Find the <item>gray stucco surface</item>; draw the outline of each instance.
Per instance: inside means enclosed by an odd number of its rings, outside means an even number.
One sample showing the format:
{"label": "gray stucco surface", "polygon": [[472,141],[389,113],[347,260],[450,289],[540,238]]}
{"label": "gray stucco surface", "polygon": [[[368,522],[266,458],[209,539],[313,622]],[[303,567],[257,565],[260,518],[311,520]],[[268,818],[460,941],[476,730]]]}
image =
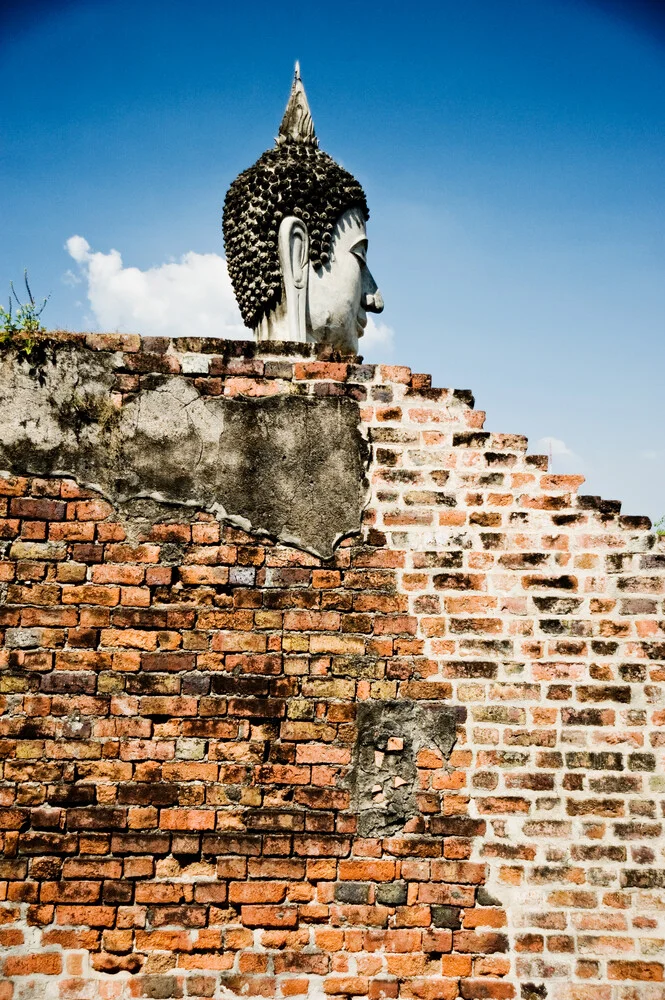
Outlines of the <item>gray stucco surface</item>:
{"label": "gray stucco surface", "polygon": [[23,475],[67,475],[98,491],[116,506],[142,498],[209,511],[248,530],[269,535],[329,559],[340,539],[359,530],[367,489],[367,446],[359,431],[358,403],[345,397],[310,397],[289,395],[254,398],[201,396],[192,382],[179,375],[152,375],[147,386],[117,409],[110,395],[122,355],[90,351],[77,345],[63,344],[48,350],[38,365],[19,358],[12,348],[0,353],[0,470]]}
{"label": "gray stucco surface", "polygon": [[435,702],[391,701],[368,700],[357,703],[357,736],[352,767],[347,781],[358,816],[358,832],[361,837],[383,837],[395,832],[417,813],[416,794],[419,790],[417,756],[422,748],[436,748],[444,761],[448,759],[455,743],[457,726],[466,716],[464,708]]}

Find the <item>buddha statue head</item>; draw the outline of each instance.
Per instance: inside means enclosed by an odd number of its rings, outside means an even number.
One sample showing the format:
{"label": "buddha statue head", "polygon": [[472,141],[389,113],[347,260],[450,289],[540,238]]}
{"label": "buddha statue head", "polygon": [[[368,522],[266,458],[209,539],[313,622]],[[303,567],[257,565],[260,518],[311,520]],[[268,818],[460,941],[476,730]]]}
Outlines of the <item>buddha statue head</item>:
{"label": "buddha statue head", "polygon": [[258,339],[329,343],[345,352],[356,353],[369,312],[382,312],[383,300],[367,265],[366,222],[369,216],[365,195],[358,181],[318,147],[306,94],[296,65],[294,81],[275,147],[265,152],[254,165],[239,175],[230,187],[225,198],[223,228],[228,270],[245,324],[254,330]]}

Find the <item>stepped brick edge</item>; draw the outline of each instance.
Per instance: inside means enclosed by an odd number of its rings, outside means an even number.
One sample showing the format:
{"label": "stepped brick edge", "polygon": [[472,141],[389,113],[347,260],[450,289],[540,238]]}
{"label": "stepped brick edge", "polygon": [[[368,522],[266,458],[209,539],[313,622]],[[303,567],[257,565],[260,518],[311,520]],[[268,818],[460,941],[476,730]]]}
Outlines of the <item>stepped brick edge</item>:
{"label": "stepped brick edge", "polygon": [[[525,437],[486,431],[470,391],[433,388],[429,376],[312,346],[57,332],[0,346],[0,774],[0,1000],[261,997],[468,1000],[665,1000],[665,864],[663,854],[665,710],[665,544],[645,517],[623,516],[618,503],[580,494],[583,477],[550,473],[545,456],[529,455]],[[169,433],[175,398],[209,431],[210,469],[239,460],[224,436],[229,402],[261,415],[270,399],[282,415],[325,412],[348,431],[329,435],[325,457],[311,465],[342,519],[326,551],[283,531],[262,503],[231,517],[207,496],[168,494],[171,470],[153,487],[125,487],[120,429],[128,414],[153,406],[152,442]],[[48,394],[67,384],[73,365],[79,374],[55,396],[61,423],[39,424]],[[147,446],[131,454],[139,476],[157,476]],[[357,504],[358,521],[343,529],[345,510]],[[76,464],[77,474],[54,465],[58,457]],[[276,507],[283,477],[272,469]],[[86,441],[96,464],[80,457]],[[339,492],[349,478],[361,491]]]}

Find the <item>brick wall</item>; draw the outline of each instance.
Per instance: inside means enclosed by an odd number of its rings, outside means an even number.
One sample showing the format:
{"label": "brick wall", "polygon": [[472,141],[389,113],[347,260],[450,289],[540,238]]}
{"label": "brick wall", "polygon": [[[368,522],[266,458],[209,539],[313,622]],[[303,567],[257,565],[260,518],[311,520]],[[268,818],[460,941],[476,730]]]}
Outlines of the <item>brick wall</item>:
{"label": "brick wall", "polygon": [[359,402],[362,433],[372,447],[363,534],[345,539],[329,561],[221,522],[205,511],[165,506],[161,520],[131,519],[72,478],[36,478],[7,472],[0,480],[0,971],[0,1000],[170,997],[396,997],[449,1000],[665,1000],[665,866],[662,835],[665,630],[665,542],[651,534],[648,518],[621,516],[618,504],[578,495],[582,477],[549,474],[544,457],[527,455],[524,437],[486,432],[470,393],[431,388],[428,376],[326,356],[295,357],[278,345],[265,355],[252,345],[60,334],[51,342],[115,355],[117,375],[112,404],[120,408],[157,374],[189,379],[201,395],[343,395]]}

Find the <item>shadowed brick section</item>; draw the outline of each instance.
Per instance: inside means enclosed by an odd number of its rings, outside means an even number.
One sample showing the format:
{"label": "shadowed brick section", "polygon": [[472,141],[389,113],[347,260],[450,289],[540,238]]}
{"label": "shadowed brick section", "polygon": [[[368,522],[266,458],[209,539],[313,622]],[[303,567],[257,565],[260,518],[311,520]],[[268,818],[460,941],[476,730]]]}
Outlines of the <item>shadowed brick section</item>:
{"label": "shadowed brick section", "polygon": [[[0,492],[0,1000],[240,996],[436,1000],[663,1000],[663,788],[665,632],[665,547],[645,518],[621,516],[618,503],[577,495],[582,477],[550,474],[544,457],[527,455],[524,437],[486,432],[470,393],[431,388],[430,379],[400,366],[372,366],[300,345],[254,345],[200,340],[52,334],[11,377],[31,393],[70,362],[82,376],[76,407],[60,407],[75,439],[106,433],[110,447],[78,481],[44,466],[37,477],[16,474],[21,449],[9,447]],[[367,442],[371,493],[360,523],[327,560],[225,520],[222,512],[140,496],[119,506],[93,489],[114,462],[115,413],[132,413],[139,398],[167,404],[170,392],[200,408],[215,398],[239,405],[265,399],[280,413],[356,411],[354,434],[329,435],[343,472],[350,440],[362,466]],[[280,483],[277,457],[267,481]],[[221,464],[223,448],[205,461]]]}

